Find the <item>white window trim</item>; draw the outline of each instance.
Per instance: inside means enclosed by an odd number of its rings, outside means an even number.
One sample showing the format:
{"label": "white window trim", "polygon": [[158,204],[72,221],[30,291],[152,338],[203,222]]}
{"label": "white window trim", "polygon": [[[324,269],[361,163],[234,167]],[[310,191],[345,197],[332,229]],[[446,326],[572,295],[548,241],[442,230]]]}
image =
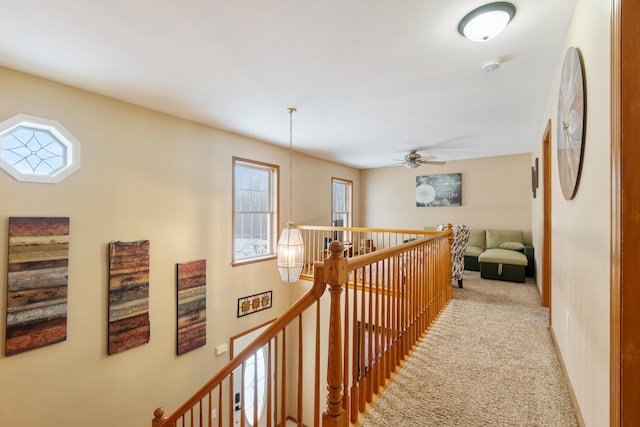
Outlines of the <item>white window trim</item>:
{"label": "white window trim", "polygon": [[17,180],[27,182],[52,183],[58,183],[69,176],[80,168],[81,164],[81,153],[80,142],[58,122],[54,120],[23,114],[18,114],[0,123],[0,138],[16,129],[20,126],[49,132],[61,143],[66,146],[66,151],[65,166],[50,175],[45,175],[25,174],[17,170],[14,166],[7,162],[0,156],[0,167],[6,172]]}
{"label": "white window trim", "polygon": [[345,185],[347,189],[346,201],[347,205],[347,211],[340,213],[346,214],[347,218],[347,224],[342,225],[345,227],[352,227],[353,221],[353,181],[340,178],[332,177],[331,184],[331,207],[332,211],[331,214],[331,224],[333,224],[333,217],[335,213],[333,201],[334,201],[334,196],[333,189],[334,183],[340,183]]}
{"label": "white window trim", "polygon": [[[232,159],[232,251],[232,266],[237,266],[274,259],[276,258],[276,249],[278,236],[279,212],[279,196],[280,174],[280,169],[278,165],[263,162],[234,156]],[[235,233],[236,223],[235,225],[236,217],[235,194],[236,187],[235,166],[238,163],[271,170],[272,176],[272,215],[270,221],[270,234],[269,249],[267,254],[240,259],[236,259],[235,254],[236,248]]]}

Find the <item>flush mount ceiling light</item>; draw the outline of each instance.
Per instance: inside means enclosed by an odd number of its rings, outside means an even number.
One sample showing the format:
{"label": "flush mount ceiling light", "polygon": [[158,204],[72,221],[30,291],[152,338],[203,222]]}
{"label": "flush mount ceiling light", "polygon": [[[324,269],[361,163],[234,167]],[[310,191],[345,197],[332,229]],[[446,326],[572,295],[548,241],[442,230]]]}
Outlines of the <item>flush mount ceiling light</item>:
{"label": "flush mount ceiling light", "polygon": [[506,2],[495,2],[484,5],[473,10],[466,15],[460,22],[458,26],[459,33],[470,40],[478,42],[483,42],[492,39],[502,32],[515,15],[516,9],[513,4]]}

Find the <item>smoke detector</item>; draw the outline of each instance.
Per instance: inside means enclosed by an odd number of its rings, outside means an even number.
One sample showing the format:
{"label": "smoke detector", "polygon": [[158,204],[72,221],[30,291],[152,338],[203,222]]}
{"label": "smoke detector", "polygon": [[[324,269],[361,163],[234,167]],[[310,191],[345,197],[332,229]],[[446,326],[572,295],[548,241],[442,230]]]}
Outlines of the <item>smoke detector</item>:
{"label": "smoke detector", "polygon": [[498,58],[493,58],[495,59],[491,59],[484,61],[481,65],[481,67],[483,71],[488,72],[494,71],[500,67],[501,65],[501,60]]}

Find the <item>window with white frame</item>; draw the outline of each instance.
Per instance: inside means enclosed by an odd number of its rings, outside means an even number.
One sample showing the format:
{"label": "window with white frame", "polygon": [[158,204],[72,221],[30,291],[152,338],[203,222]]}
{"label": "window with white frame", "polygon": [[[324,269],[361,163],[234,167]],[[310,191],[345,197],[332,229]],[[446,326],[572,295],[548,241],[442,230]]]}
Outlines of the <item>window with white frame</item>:
{"label": "window with white frame", "polygon": [[233,157],[233,228],[234,232],[233,245],[233,264],[275,257],[275,249],[277,240],[278,188],[279,166]]}
{"label": "window with white frame", "polygon": [[20,181],[51,183],[59,182],[80,168],[80,143],[57,121],[21,114],[19,114],[0,123],[0,167],[16,179]]}
{"label": "window with white frame", "polygon": [[352,181],[345,180],[336,178],[332,178],[332,226],[348,227],[352,227]]}

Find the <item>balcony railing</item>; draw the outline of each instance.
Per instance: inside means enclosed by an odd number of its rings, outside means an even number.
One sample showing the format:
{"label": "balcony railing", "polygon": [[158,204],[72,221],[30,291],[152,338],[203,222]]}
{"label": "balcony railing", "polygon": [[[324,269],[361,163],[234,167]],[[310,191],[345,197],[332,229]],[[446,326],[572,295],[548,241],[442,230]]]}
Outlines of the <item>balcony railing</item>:
{"label": "balcony railing", "polygon": [[[308,257],[307,278],[314,280],[311,289],[277,319],[259,336],[172,414],[166,415],[163,408],[155,409],[152,427],[175,426],[179,427],[253,425],[284,426],[288,419],[305,426],[343,426],[357,421],[397,368],[451,298],[450,232],[425,232],[315,227],[302,227]],[[234,377],[254,383],[252,397],[234,392]],[[263,362],[264,376],[256,369],[247,369]],[[264,361],[259,363],[256,354],[263,348]],[[262,384],[266,391],[264,395],[257,391]],[[245,411],[245,407],[261,409]],[[325,237],[332,238],[325,246]]]}

